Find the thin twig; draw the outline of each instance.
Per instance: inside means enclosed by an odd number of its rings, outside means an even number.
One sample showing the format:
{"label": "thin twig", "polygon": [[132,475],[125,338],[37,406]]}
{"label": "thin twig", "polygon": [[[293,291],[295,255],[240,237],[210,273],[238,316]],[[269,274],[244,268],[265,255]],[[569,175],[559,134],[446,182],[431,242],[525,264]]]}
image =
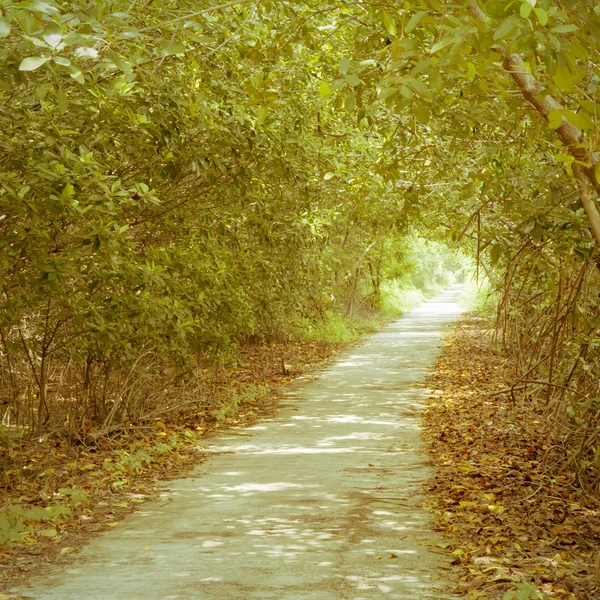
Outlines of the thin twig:
{"label": "thin twig", "polygon": [[224,4],[211,7],[170,20],[165,22],[140,29],[139,32],[145,32],[157,29],[165,26],[184,21],[209,13],[236,5],[250,2],[250,0],[236,0],[231,2]]}

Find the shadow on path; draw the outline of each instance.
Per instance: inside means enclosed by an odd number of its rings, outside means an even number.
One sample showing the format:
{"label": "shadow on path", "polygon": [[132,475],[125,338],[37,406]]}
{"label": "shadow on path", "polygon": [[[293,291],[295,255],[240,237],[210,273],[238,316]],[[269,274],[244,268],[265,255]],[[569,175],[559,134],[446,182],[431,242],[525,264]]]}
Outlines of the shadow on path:
{"label": "shadow on path", "polygon": [[420,451],[419,412],[427,391],[415,387],[433,367],[442,333],[460,313],[456,300],[460,287],[454,286],[382,330],[341,353],[337,362],[312,381],[297,381],[288,392],[284,407],[275,419],[244,430],[244,436],[231,432],[217,439],[209,451],[215,453],[188,478],[170,482],[163,498],[170,503],[147,506],[83,548],[80,562],[22,592],[39,600],[218,600],[241,599],[306,600],[447,599],[440,569],[445,560],[421,543],[437,539],[430,529],[428,514],[422,509],[421,484],[429,475]]}

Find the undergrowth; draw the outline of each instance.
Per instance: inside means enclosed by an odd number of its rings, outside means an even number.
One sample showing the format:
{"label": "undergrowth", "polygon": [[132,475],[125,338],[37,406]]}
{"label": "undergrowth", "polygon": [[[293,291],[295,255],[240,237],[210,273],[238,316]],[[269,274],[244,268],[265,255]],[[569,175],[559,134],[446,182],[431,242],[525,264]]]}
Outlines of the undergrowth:
{"label": "undergrowth", "polygon": [[[381,283],[380,293],[375,305],[364,305],[350,317],[342,308],[335,310],[331,309],[324,312],[323,317],[315,322],[311,322],[307,320],[297,322],[299,330],[298,337],[312,341],[326,343],[348,343],[367,333],[373,332],[392,319],[412,310],[426,299],[425,293],[410,283],[398,280],[392,280]],[[430,289],[429,297],[440,289],[436,287]]]}
{"label": "undergrowth", "polygon": [[192,405],[145,422],[131,424],[90,444],[84,439],[58,434],[41,438],[22,435],[13,427],[1,430],[0,458],[3,468],[0,484],[0,554],[3,568],[0,572],[0,593],[48,564],[65,565],[90,537],[119,524],[120,520],[138,506],[156,497],[157,482],[172,476],[178,476],[202,462],[204,439],[223,428],[249,425],[273,413],[277,404],[276,392],[283,385],[332,356],[341,344],[288,341],[242,345],[228,362],[204,374],[204,386]]}

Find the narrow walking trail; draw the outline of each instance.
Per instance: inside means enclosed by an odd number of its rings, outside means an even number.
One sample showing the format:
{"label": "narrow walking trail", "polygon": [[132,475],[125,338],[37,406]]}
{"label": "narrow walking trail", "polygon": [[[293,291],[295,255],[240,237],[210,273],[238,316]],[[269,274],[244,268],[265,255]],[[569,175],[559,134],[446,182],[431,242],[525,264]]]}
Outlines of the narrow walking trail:
{"label": "narrow walking trail", "polygon": [[445,559],[422,543],[438,540],[430,528],[428,513],[422,509],[421,484],[429,474],[420,450],[419,413],[426,391],[418,386],[435,362],[441,335],[460,312],[456,300],[460,287],[454,286],[387,327],[341,353],[337,361],[317,378],[293,383],[276,418],[247,429],[228,432],[214,442],[209,459],[189,477],[169,483],[162,502],[144,508],[92,542],[82,551],[80,560],[62,572],[33,584],[21,593],[40,600],[226,600],[230,599],[317,600],[425,599],[448,598],[443,581]]}

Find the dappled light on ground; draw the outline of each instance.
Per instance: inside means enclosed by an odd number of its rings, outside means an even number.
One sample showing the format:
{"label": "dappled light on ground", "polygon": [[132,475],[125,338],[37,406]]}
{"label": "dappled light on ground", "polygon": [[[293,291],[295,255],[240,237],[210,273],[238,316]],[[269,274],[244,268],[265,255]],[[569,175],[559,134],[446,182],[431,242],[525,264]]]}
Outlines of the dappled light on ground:
{"label": "dappled light on ground", "polygon": [[301,381],[286,395],[280,416],[245,430],[228,431],[207,450],[211,456],[191,477],[170,483],[159,504],[147,507],[108,534],[94,541],[84,552],[87,562],[70,567],[64,575],[33,589],[34,598],[50,600],[115,600],[124,598],[221,600],[239,598],[286,600],[308,599],[447,598],[439,578],[441,559],[425,545],[434,538],[427,513],[421,508],[420,487],[427,475],[420,449],[418,414],[426,391],[417,386],[433,363],[440,334],[458,312],[454,299],[458,290],[453,289],[350,349],[315,381]]}

